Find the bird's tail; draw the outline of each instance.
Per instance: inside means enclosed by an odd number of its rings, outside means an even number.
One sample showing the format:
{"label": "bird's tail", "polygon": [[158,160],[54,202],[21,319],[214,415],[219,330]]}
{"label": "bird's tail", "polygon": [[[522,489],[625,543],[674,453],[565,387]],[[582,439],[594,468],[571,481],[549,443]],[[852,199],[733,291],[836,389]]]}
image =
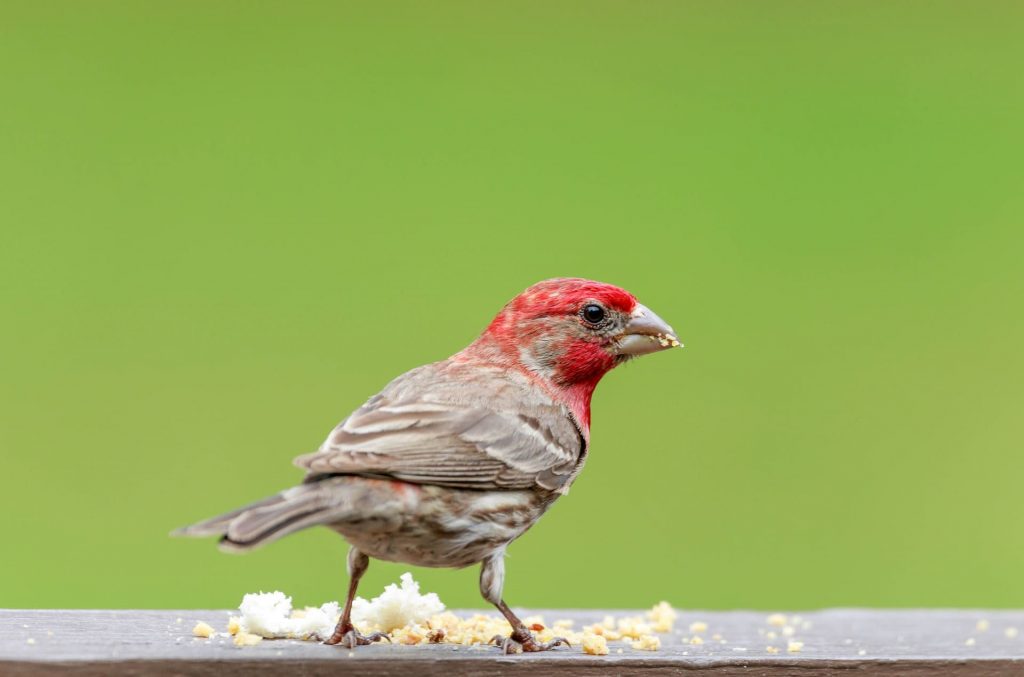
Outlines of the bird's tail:
{"label": "bird's tail", "polygon": [[171,536],[201,537],[220,536],[219,546],[222,550],[240,552],[253,549],[305,528],[344,520],[352,511],[352,501],[344,487],[338,487],[348,478],[334,477],[323,481],[299,485],[235,510],[171,532]]}

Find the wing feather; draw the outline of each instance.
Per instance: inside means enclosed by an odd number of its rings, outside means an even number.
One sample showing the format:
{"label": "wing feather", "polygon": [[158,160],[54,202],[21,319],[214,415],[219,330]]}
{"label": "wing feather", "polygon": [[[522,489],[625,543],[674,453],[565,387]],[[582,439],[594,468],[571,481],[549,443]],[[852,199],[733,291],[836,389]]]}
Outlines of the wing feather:
{"label": "wing feather", "polygon": [[[450,365],[440,363],[411,371],[396,380],[336,427],[317,452],[298,457],[295,462],[312,476],[331,474],[357,474],[391,477],[409,482],[457,487],[520,489],[536,487],[560,491],[573,476],[584,454],[584,440],[569,411],[509,372],[481,370],[472,382],[477,388],[497,395],[483,399],[467,396],[459,381],[453,382]],[[480,387],[481,378],[493,388]]]}

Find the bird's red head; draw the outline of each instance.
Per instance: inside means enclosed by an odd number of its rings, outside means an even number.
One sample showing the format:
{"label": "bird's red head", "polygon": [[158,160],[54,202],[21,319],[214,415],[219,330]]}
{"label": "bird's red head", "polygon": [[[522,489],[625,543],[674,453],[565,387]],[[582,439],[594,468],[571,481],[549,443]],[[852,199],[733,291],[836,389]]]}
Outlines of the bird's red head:
{"label": "bird's red head", "polygon": [[539,282],[512,299],[498,314],[474,346],[478,349],[497,348],[509,364],[552,386],[569,400],[577,414],[589,422],[589,403],[592,392],[603,375],[619,364],[633,357],[680,345],[671,327],[643,305],[629,292],[613,285],[579,278],[557,278]]}

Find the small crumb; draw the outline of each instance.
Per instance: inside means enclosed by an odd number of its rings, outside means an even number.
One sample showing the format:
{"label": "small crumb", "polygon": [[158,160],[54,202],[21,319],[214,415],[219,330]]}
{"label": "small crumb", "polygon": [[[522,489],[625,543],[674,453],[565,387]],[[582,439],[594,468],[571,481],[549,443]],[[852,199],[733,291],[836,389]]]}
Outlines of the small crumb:
{"label": "small crumb", "polygon": [[28,638],[26,641],[26,643],[31,645],[36,643],[36,640],[33,638]]}
{"label": "small crumb", "polygon": [[200,621],[192,628],[192,633],[195,637],[204,638],[209,638],[217,634],[214,628],[205,622]]}
{"label": "small crumb", "polygon": [[770,654],[777,654],[780,650],[776,647],[770,645],[766,647],[766,652]]}
{"label": "small crumb", "polygon": [[[646,622],[642,616],[632,616],[618,619],[617,624],[617,630],[620,637],[632,639],[638,639],[643,635],[652,633],[652,629],[650,624]],[[617,639],[606,631],[604,634],[608,640],[612,640]]]}
{"label": "small crumb", "polygon": [[689,629],[691,633],[702,633],[707,631],[708,625],[704,622],[698,621],[690,624]]}
{"label": "small crumb", "polygon": [[770,625],[777,627],[781,627],[787,625],[787,619],[785,615],[779,613],[775,613],[768,616],[766,622]]}
{"label": "small crumb", "polygon": [[241,618],[236,616],[231,616],[228,623],[227,628],[230,635],[236,635],[240,631],[241,627]]}
{"label": "small crumb", "polygon": [[975,639],[972,637],[965,640],[965,646],[974,646],[975,644]]}
{"label": "small crumb", "polygon": [[863,656],[867,654],[866,650],[862,649],[861,648],[858,652],[858,655]]}
{"label": "small crumb", "polygon": [[671,632],[678,614],[667,601],[662,601],[655,605],[646,613],[647,617],[652,623],[654,632]]}
{"label": "small crumb", "polygon": [[609,652],[607,641],[604,636],[599,635],[592,633],[584,633],[582,641],[582,649],[584,653],[591,655],[607,655]]}
{"label": "small crumb", "polygon": [[641,635],[639,639],[630,643],[633,648],[638,650],[655,651],[659,650],[661,645],[660,638],[654,635]]}
{"label": "small crumb", "polygon": [[349,651],[347,655],[350,658],[355,656],[354,652],[353,651]]}
{"label": "small crumb", "polygon": [[246,632],[238,632],[235,636],[233,641],[235,645],[239,647],[252,646],[260,643],[264,638],[259,635],[253,634]]}
{"label": "small crumb", "polygon": [[179,617],[177,617],[175,622],[178,624],[184,623],[183,622],[183,618]]}
{"label": "small crumb", "polygon": [[982,619],[977,621],[976,626],[976,630],[979,632],[984,632],[988,630],[990,626],[989,621],[984,619]]}
{"label": "small crumb", "polygon": [[843,640],[843,644],[845,645],[849,645],[853,643],[853,640],[849,638],[847,638]]}
{"label": "small crumb", "polygon": [[715,641],[720,641],[722,640],[722,636],[720,633],[716,633],[712,635],[711,639]]}
{"label": "small crumb", "polygon": [[570,619],[564,619],[560,620],[556,620],[554,623],[553,628],[557,630],[562,629],[570,629],[574,625],[574,621]]}
{"label": "small crumb", "polygon": [[768,639],[772,640],[776,639],[777,635],[774,631],[767,631],[764,636]]}
{"label": "small crumb", "polygon": [[744,652],[742,651],[747,651],[747,648],[745,647],[733,647],[732,650],[735,651]]}
{"label": "small crumb", "polygon": [[804,645],[804,643],[800,641],[789,641],[787,645],[787,651],[790,653],[797,653],[801,651]]}
{"label": "small crumb", "polygon": [[1004,631],[1005,636],[1008,638],[1013,638],[1017,637],[1019,632],[1016,627],[1007,627]]}
{"label": "small crumb", "polygon": [[390,635],[392,643],[407,645],[414,645],[428,642],[427,636],[428,632],[416,623],[412,625],[407,625],[391,631]]}
{"label": "small crumb", "polygon": [[618,648],[616,652],[618,654],[623,654],[623,650],[622,648]]}
{"label": "small crumb", "polygon": [[795,627],[787,625],[782,628],[781,634],[786,637],[792,637],[795,632]]}
{"label": "small crumb", "polygon": [[701,645],[705,642],[704,641],[700,636],[696,635],[695,635],[690,639],[689,643],[692,645]]}

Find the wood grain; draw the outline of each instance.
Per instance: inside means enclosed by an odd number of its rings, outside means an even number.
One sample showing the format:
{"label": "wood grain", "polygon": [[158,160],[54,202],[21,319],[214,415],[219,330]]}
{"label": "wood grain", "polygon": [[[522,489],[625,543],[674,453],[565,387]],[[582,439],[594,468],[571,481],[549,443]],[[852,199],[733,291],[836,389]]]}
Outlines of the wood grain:
{"label": "wood grain", "polygon": [[[627,643],[611,642],[610,656],[587,656],[577,647],[533,655],[501,656],[494,647],[396,646],[378,644],[353,651],[310,642],[267,640],[254,647],[238,648],[225,638],[193,639],[191,629],[199,619],[224,630],[228,611],[0,610],[0,675],[74,675],[91,676],[154,675],[319,675],[360,674],[386,676],[532,674],[587,675],[599,672],[623,675],[675,675],[698,669],[706,675],[835,675],[855,671],[859,675],[1024,675],[1024,611],[946,610],[879,610],[837,609],[799,614],[806,625],[797,624],[792,638],[804,643],[799,653],[789,653],[780,628],[769,625],[763,612],[682,612],[674,633],[662,635],[662,650],[655,652],[633,650]],[[564,618],[574,619],[577,625],[599,621],[605,613],[626,614],[621,611],[530,611],[524,613],[543,613],[548,622]],[[684,643],[691,622],[706,622],[703,645]],[[979,630],[978,621],[987,621],[987,630]],[[769,653],[767,646],[778,647],[778,654]],[[710,639],[718,633],[727,643]]]}

